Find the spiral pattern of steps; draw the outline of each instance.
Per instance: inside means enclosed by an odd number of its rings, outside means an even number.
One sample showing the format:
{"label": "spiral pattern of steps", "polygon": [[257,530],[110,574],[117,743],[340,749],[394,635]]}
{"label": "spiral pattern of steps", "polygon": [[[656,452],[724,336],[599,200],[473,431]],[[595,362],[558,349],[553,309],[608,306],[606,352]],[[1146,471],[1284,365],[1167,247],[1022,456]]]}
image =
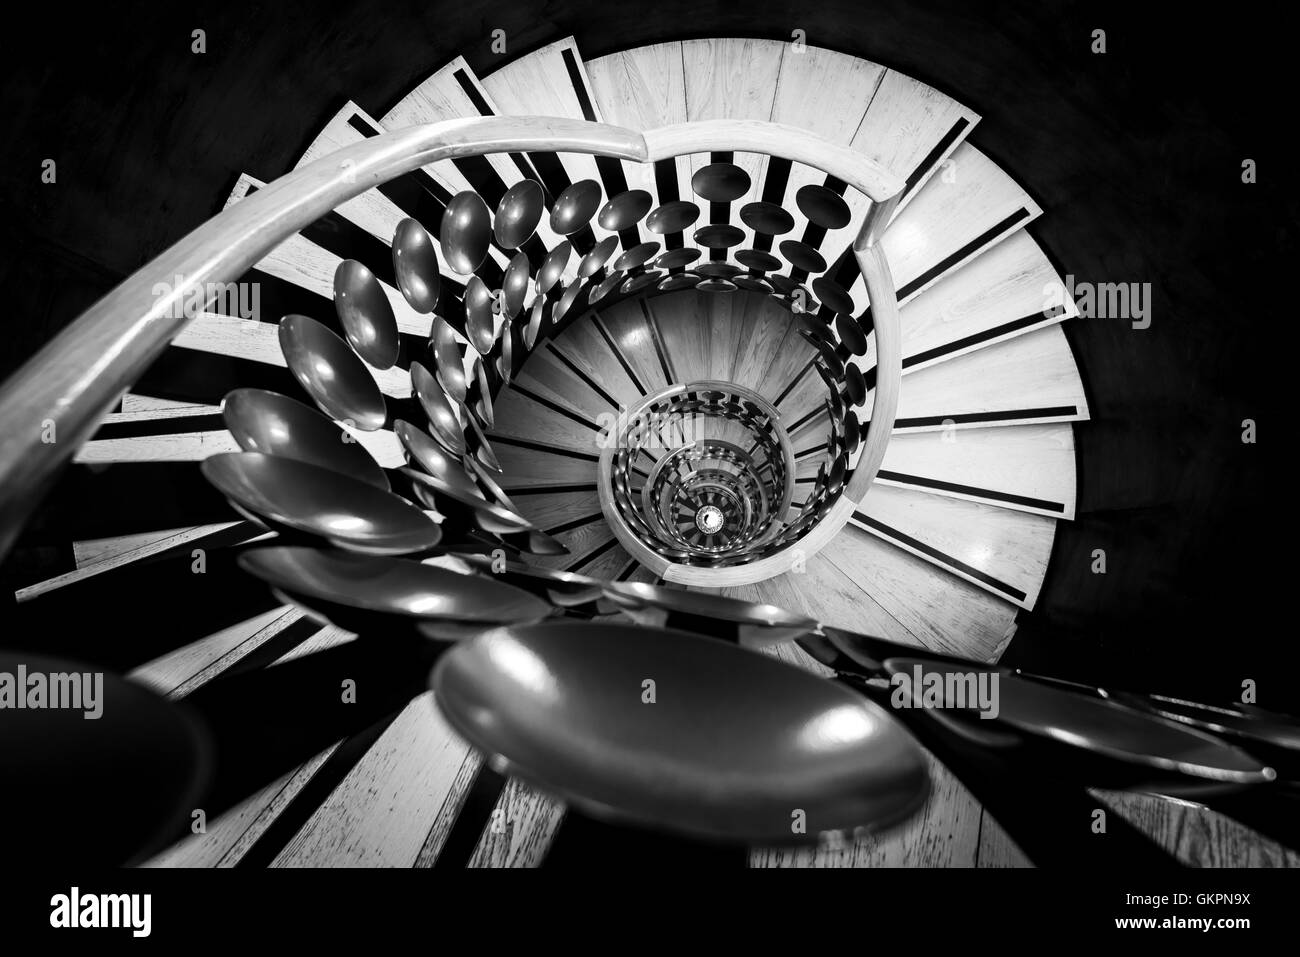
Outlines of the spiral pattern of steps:
{"label": "spiral pattern of steps", "polygon": [[[199,315],[82,449],[49,506],[73,532],[74,569],[21,590],[20,601],[53,603],[110,589],[128,596],[148,563],[154,586],[193,552],[249,540],[248,523],[195,516],[185,505],[203,458],[239,448],[221,423],[219,403],[229,383],[302,394],[285,369],[275,327],[282,314],[333,317],[335,271],[347,259],[373,271],[395,314],[402,341],[396,366],[373,373],[388,400],[412,401],[411,371],[438,321],[411,308],[397,287],[389,244],[403,219],[416,218],[435,236],[453,196],[474,191],[492,210],[520,183],[539,183],[551,207],[574,184],[595,183],[602,216],[564,236],[546,215],[522,251],[535,275],[551,262],[558,290],[582,280],[589,261],[619,281],[569,304],[523,302],[507,356],[479,372],[503,492],[536,528],[564,546],[564,553],[529,555],[535,565],[616,581],[657,581],[617,535],[599,495],[601,453],[621,415],[674,386],[727,382],[772,408],[793,454],[792,498],[767,504],[779,521],[794,524],[832,480],[837,452],[854,447],[870,424],[876,372],[869,299],[852,250],[867,204],[842,183],[811,167],[758,154],[711,151],[640,164],[577,154],[501,154],[444,161],[365,192],[279,246],[245,277],[260,286],[260,316]],[[567,38],[478,77],[462,58],[443,66],[379,118],[350,102],[323,127],[298,165],[382,132],[457,117],[512,115],[598,120],[640,130],[715,120],[758,120],[796,127],[863,154],[906,179],[905,190],[881,241],[901,306],[903,386],[892,438],[877,477],[838,536],[787,574],[717,590],[929,650],[995,662],[1013,637],[1018,613],[1033,609],[1049,565],[1056,522],[1075,517],[1074,423],[1088,418],[1087,398],[1061,324],[1077,314],[1051,261],[1025,228],[1042,212],[1027,192],[968,140],[979,117],[943,93],[876,63],[816,48],[752,39],[693,40],[642,47],[587,61]],[[445,725],[425,694],[365,735],[336,744],[157,858],[154,865],[533,865],[545,860],[565,809],[513,779],[498,779]],[[752,852],[751,864],[1010,865],[1025,859],[955,777],[934,761],[935,791],[923,815],[902,830],[843,849]],[[313,624],[294,607],[267,601],[232,600],[225,628],[128,663],[134,676],[178,698],[230,669],[265,665],[346,643],[347,632]],[[513,254],[496,245],[471,277],[437,251],[459,351],[473,357],[473,331],[464,319],[478,293],[505,285]],[[756,454],[753,430],[735,422],[703,435],[693,471],[719,466],[724,442],[746,461]],[[173,489],[136,515],[95,515],[120,484]],[[725,503],[716,476],[712,494],[696,496],[687,549],[723,546],[703,509]],[[386,471],[405,465],[401,444],[389,426],[353,434]],[[654,476],[655,454],[628,465],[637,491]],[[227,200],[236,204],[264,183],[245,172]],[[791,645],[775,653],[814,671],[822,667]]]}

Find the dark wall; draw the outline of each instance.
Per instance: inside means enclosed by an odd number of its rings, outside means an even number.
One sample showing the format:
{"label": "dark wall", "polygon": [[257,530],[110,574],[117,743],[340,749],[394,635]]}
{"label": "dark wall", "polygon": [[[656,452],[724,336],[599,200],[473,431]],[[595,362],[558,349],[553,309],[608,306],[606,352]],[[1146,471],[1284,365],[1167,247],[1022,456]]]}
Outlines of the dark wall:
{"label": "dark wall", "polygon": [[[784,37],[801,28],[811,43],[859,54],[916,76],[956,96],[984,116],[972,140],[1026,185],[1047,212],[1031,230],[1066,272],[1084,281],[1152,283],[1152,327],[1137,331],[1121,320],[1081,319],[1066,325],[1090,391],[1093,421],[1079,428],[1081,518],[1061,528],[1040,608],[1025,620],[1010,653],[1012,660],[1150,686],[1231,694],[1244,676],[1259,680],[1264,703],[1282,707],[1280,597],[1285,595],[1290,500],[1279,487],[1285,355],[1289,348],[1295,209],[1288,136],[1292,96],[1282,26],[1254,7],[1248,17],[1197,19],[1189,6],[1138,13],[1134,4],[810,1],[787,5],[718,2],[488,4],[370,0],[354,4],[125,4],[72,14],[47,4],[1,41],[8,140],[3,156],[5,237],[0,283],[8,313],[0,373],[9,371],[108,287],[216,211],[237,172],[272,178],[287,169],[322,123],[349,97],[377,115],[457,52],[486,74],[501,60],[488,48],[492,29],[507,31],[508,58],[572,33],[588,57],[660,39],[728,35]],[[1261,444],[1241,444],[1241,421],[1259,420]],[[1241,161],[1257,160],[1260,183],[1241,184]],[[40,163],[58,161],[57,184],[40,183]],[[1106,29],[1108,52],[1091,53],[1091,31]],[[207,53],[191,53],[191,30],[206,30]],[[1090,571],[1097,548],[1106,550],[1107,574]]]}

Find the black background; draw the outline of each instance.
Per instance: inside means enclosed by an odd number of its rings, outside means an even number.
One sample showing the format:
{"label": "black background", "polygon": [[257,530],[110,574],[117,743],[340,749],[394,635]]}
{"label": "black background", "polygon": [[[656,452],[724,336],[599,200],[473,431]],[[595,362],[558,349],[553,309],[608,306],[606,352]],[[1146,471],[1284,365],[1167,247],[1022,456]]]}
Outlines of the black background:
{"label": "black background", "polygon": [[[740,35],[785,38],[802,28],[809,43],[864,56],[928,82],[982,114],[970,139],[1026,187],[1046,211],[1029,229],[1065,272],[1084,282],[1151,282],[1154,320],[1143,332],[1117,320],[1079,319],[1065,324],[1088,388],[1092,420],[1079,426],[1079,519],[1060,525],[1047,580],[1036,612],[1025,614],[1006,660],[1081,678],[1217,698],[1235,697],[1243,677],[1257,680],[1262,706],[1294,710],[1290,612],[1292,552],[1291,421],[1295,189],[1293,52],[1271,5],[1212,12],[1193,5],[802,0],[794,4],[659,1],[643,3],[460,3],[377,0],[352,4],[236,3],[121,3],[87,10],[36,4],[0,38],[5,131],[0,286],[5,312],[0,374],[11,370],[117,281],[216,212],[240,171],[268,180],[286,171],[326,120],[350,98],[376,117],[458,52],[482,75],[504,62],[489,47],[491,30],[506,30],[509,59],[572,33],[588,58],[657,40]],[[7,568],[14,581],[38,579],[55,535],[36,526]],[[1259,445],[1240,443],[1241,421],[1259,423]],[[40,183],[41,161],[58,161],[58,185]],[[1257,160],[1259,183],[1241,184],[1241,162]],[[1095,548],[1106,549],[1108,574],[1090,573]],[[207,54],[190,53],[192,29],[207,33]],[[1107,30],[1107,53],[1091,53],[1092,30]]]}

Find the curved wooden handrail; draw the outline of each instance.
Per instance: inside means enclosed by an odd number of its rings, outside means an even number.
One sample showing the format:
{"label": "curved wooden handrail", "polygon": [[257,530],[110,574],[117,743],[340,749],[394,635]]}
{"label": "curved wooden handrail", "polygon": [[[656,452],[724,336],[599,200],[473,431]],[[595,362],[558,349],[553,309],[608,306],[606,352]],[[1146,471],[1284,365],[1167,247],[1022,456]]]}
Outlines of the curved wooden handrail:
{"label": "curved wooden handrail", "polygon": [[855,503],[861,501],[879,470],[893,429],[901,386],[901,326],[898,302],[889,268],[882,247],[875,244],[855,249],[855,255],[868,290],[875,339],[877,376],[873,393],[873,402],[868,431],[860,449],[857,462],[846,486],[844,496]]}
{"label": "curved wooden handrail", "polygon": [[791,159],[835,176],[875,201],[855,245],[869,294],[877,339],[877,382],[870,431],[843,498],[795,548],[737,568],[710,569],[646,562],[671,581],[692,581],[703,571],[713,587],[756,581],[789,569],[797,551],[814,551],[843,525],[878,469],[893,422],[901,373],[897,300],[885,261],[875,242],[897,203],[904,183],[863,155],[799,129],[760,121],[718,120],[671,126],[641,133],[605,124],[551,117],[486,117],[454,120],[382,134],[344,148],[280,178],[200,226],[127,279],[73,322],[0,386],[0,561],[4,558],[55,473],[81,446],[104,416],[193,316],[205,309],[216,292],[204,292],[237,279],[285,239],[348,200],[391,179],[441,160],[499,152],[578,152],[645,163],[672,155],[726,150],[759,152]]}
{"label": "curved wooden handrail", "polygon": [[[237,279],[283,240],[351,198],[400,175],[441,160],[497,152],[560,150],[644,161],[648,155],[642,134],[623,128],[569,119],[542,117],[489,117],[447,121],[383,134],[349,146],[282,177],[197,228],[122,283],[58,335],[0,387],[0,560],[6,555],[25,519],[56,472],[194,314],[209,304],[203,290]],[[159,295],[159,282],[173,284],[178,275],[183,281]]]}

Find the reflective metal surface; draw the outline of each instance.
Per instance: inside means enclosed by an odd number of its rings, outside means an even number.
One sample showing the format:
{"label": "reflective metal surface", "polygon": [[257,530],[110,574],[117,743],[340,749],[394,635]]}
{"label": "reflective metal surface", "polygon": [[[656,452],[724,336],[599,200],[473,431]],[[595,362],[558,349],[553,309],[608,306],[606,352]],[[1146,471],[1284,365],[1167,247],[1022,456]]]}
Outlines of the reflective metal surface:
{"label": "reflective metal surface", "polygon": [[499,202],[493,222],[493,233],[498,244],[505,249],[515,249],[524,244],[534,233],[544,210],[544,195],[541,187],[536,181],[525,179],[514,184],[508,189]]}
{"label": "reflective metal surface", "polygon": [[588,301],[594,304],[603,299],[617,288],[624,279],[623,272],[614,271],[590,290],[588,294]]}
{"label": "reflective metal surface", "polygon": [[857,414],[850,410],[845,416],[846,451],[851,455],[856,452],[862,438],[862,429]]}
{"label": "reflective metal surface", "polygon": [[623,253],[614,261],[613,267],[614,271],[626,271],[644,265],[659,252],[660,246],[659,242],[646,242],[634,246]]}
{"label": "reflective metal surface", "polygon": [[241,568],[272,586],[304,599],[313,607],[340,605],[384,615],[393,615],[419,619],[443,619],[496,623],[537,622],[552,613],[549,605],[527,592],[483,576],[462,573],[408,559],[360,555],[338,550],[275,546],[247,550],[237,559]]}
{"label": "reflective metal surface", "polygon": [[845,363],[844,386],[846,396],[852,405],[860,405],[864,402],[867,390],[864,376],[860,368],[855,363]]}
{"label": "reflective metal surface", "polygon": [[751,183],[750,177],[746,171],[732,163],[712,163],[697,170],[692,177],[691,183],[693,191],[704,199],[713,202],[729,202],[739,199],[749,191]]}
{"label": "reflective metal surface", "polygon": [[626,280],[620,287],[620,294],[627,295],[633,294],[658,283],[664,273],[659,270],[651,270],[633,276]]}
{"label": "reflective metal surface", "polygon": [[395,420],[394,431],[402,445],[408,461],[418,465],[446,489],[448,494],[460,501],[473,501],[482,497],[460,461],[452,457],[424,431],[403,420]]}
{"label": "reflective metal surface", "polygon": [[819,359],[836,379],[844,375],[844,365],[843,361],[826,341],[818,338],[806,330],[801,330],[800,334],[819,351]]}
{"label": "reflective metal surface", "polygon": [[700,215],[700,208],[696,203],[683,201],[673,201],[663,204],[650,212],[646,219],[646,226],[651,232],[662,235],[681,231],[696,222]]}
{"label": "reflective metal surface", "polygon": [[333,286],[336,310],[348,342],[365,361],[379,369],[390,369],[397,361],[400,345],[397,323],[391,305],[378,280],[369,269],[359,262],[349,259],[342,261],[335,271]]}
{"label": "reflective metal surface", "polygon": [[509,535],[534,531],[533,525],[524,518],[506,507],[487,501],[478,488],[472,485],[452,484],[430,475],[407,468],[400,471],[412,480],[418,498],[441,513],[448,505],[447,501],[438,501],[439,496],[469,509],[473,523],[485,531],[497,535]]}
{"label": "reflective metal surface", "polygon": [[[861,326],[849,311],[837,310],[838,314],[835,321],[840,340],[849,351],[855,355],[864,355],[867,350],[867,338]],[[813,289],[816,290],[816,282]]]}
{"label": "reflective metal surface", "polygon": [[456,504],[473,508],[486,502],[480,490],[470,480],[450,482],[446,479],[454,473],[446,472],[441,476],[435,476],[409,468],[402,468],[401,473],[411,480],[417,498],[428,508],[440,513],[448,509],[447,502],[439,502],[438,497],[442,496]]}
{"label": "reflective metal surface", "polygon": [[386,474],[363,447],[333,420],[312,408],[280,394],[260,389],[237,389],[227,394],[222,403],[222,415],[227,428],[243,450],[298,459],[357,479],[384,490],[390,487]]}
{"label": "reflective metal surface", "polygon": [[824,186],[810,184],[799,189],[796,194],[796,203],[801,211],[813,223],[826,229],[839,229],[849,224],[851,217],[850,209],[840,194]]}
{"label": "reflective metal surface", "polygon": [[394,236],[392,248],[393,264],[398,287],[405,299],[413,308],[422,313],[432,312],[439,300],[441,280],[439,263],[432,238],[420,223],[412,218],[405,218],[399,223]]}
{"label": "reflective metal surface", "polygon": [[464,300],[466,315],[466,330],[471,346],[482,355],[490,352],[494,343],[495,310],[495,298],[492,292],[478,276],[472,276],[467,284]]}
{"label": "reflective metal surface", "polygon": [[[804,290],[804,287],[797,283],[788,276],[782,275],[772,275],[767,278],[777,290],[787,295],[792,295],[795,291]],[[781,265],[778,260],[778,267]],[[810,293],[807,297],[811,298]]]}
{"label": "reflective metal surface", "polygon": [[320,323],[305,316],[295,314],[286,316],[279,323],[278,336],[280,347],[290,371],[317,405],[330,416],[364,431],[373,431],[382,427],[386,418],[385,402],[374,377],[365,364],[343,339]]}
{"label": "reflective metal surface", "polygon": [[781,206],[767,202],[751,202],[741,208],[740,217],[743,223],[756,232],[772,235],[781,235],[793,229],[795,224],[793,216]]}
{"label": "reflective metal surface", "polygon": [[695,287],[702,281],[702,277],[689,271],[668,276],[659,282],[658,289],[662,291],[669,291]]}
{"label": "reflective metal surface", "polygon": [[653,199],[647,191],[639,189],[629,189],[610,199],[601,210],[598,216],[598,224],[605,229],[616,232],[635,226],[651,208]]}
{"label": "reflective metal surface", "polygon": [[414,394],[428,417],[432,434],[448,451],[457,456],[464,455],[466,450],[462,424],[446,394],[430,373],[420,363],[412,363],[410,373]]}
{"label": "reflective metal surface", "polygon": [[[641,624],[665,625],[691,631],[710,630],[713,624],[742,625],[739,635],[742,644],[761,646],[789,641],[817,629],[820,624],[814,619],[795,614],[776,606],[756,603],[700,592],[641,583],[611,581],[605,585],[605,595]],[[690,616],[695,622],[689,625],[674,616]],[[662,612],[667,615],[640,614],[650,610]]]}
{"label": "reflective metal surface", "polygon": [[493,534],[504,535],[535,530],[535,526],[512,509],[500,504],[485,501],[475,506],[475,522],[484,530]]}
{"label": "reflective metal surface", "polygon": [[834,345],[831,329],[818,313],[808,312],[795,312],[794,317],[795,321],[800,330],[809,332],[819,342]]}
{"label": "reflective metal surface", "polygon": [[[1137,767],[1195,779],[1201,782],[1243,785],[1273,780],[1274,772],[1249,755],[1219,739],[1174,722],[1129,708],[1112,701],[1019,677],[1007,669],[989,668],[985,672],[997,675],[997,716],[991,721],[978,718],[974,707],[956,708],[957,702],[944,700],[944,711],[963,720],[997,722],[1033,735]],[[954,666],[922,657],[889,658],[883,663],[889,675],[908,675],[916,695],[924,692],[927,673],[942,675],[955,671]],[[917,690],[915,678],[919,673],[923,685]]]}
{"label": "reflective metal surface", "polygon": [[815,249],[802,241],[794,240],[783,240],[779,246],[781,254],[796,267],[810,273],[819,273],[824,271],[827,265],[823,256]]}
{"label": "reflective metal surface", "polygon": [[457,194],[448,202],[441,225],[440,242],[444,258],[453,270],[463,275],[470,275],[481,265],[486,257],[492,236],[491,215],[486,205],[477,192],[466,190]]}
{"label": "reflective metal surface", "polygon": [[[848,690],[763,655],[680,632],[609,624],[563,622],[494,629],[452,648],[438,663],[430,680],[435,700],[454,730],[489,757],[490,764],[591,814],[720,841],[766,845],[816,841],[820,832],[880,828],[902,821],[921,805],[928,793],[928,777],[921,751],[888,713]],[[792,834],[791,813],[796,808],[806,812],[807,834]],[[646,680],[654,681],[655,704],[645,704]]]}
{"label": "reflective metal surface", "polygon": [[528,323],[524,326],[522,336],[525,349],[530,350],[534,348],[543,323],[545,319],[546,301],[540,294],[535,300],[530,312]]}
{"label": "reflective metal surface", "polygon": [[765,294],[769,294],[773,291],[773,287],[769,283],[762,279],[751,276],[746,275],[734,277],[732,281],[740,288],[749,291],[757,292]]}
{"label": "reflective metal surface", "polygon": [[575,282],[567,288],[555,307],[553,314],[553,319],[556,323],[560,322],[573,306],[578,303],[586,288],[582,282]]}
{"label": "reflective metal surface", "polygon": [[851,315],[855,312],[855,306],[852,298],[846,290],[833,280],[825,275],[814,280],[811,285],[813,293],[822,302],[836,313]]}
{"label": "reflective metal surface", "polygon": [[723,249],[733,247],[744,241],[745,235],[743,231],[736,227],[726,224],[711,224],[695,230],[694,239],[699,245],[712,249]]}
{"label": "reflective metal surface", "polygon": [[437,379],[449,396],[457,401],[463,402],[467,394],[468,384],[464,372],[461,347],[451,326],[441,318],[435,318],[431,332],[431,345],[436,366]]}
{"label": "reflective metal surface", "polygon": [[274,524],[322,537],[345,548],[376,554],[403,554],[424,551],[437,545],[441,537],[440,528],[408,501],[348,476],[293,459],[250,452],[216,454],[202,462],[202,475],[230,500],[245,511],[270,520]]}
{"label": "reflective metal surface", "polygon": [[530,264],[527,254],[520,252],[511,259],[502,282],[503,302],[506,318],[513,319],[518,315],[524,304],[530,279]]}
{"label": "reflective metal surface", "polygon": [[508,323],[502,330],[501,340],[501,350],[495,361],[496,369],[503,383],[508,385],[512,379],[513,373],[515,330],[513,325]]}
{"label": "reflective metal surface", "polygon": [[562,236],[570,235],[587,226],[601,204],[602,192],[600,184],[593,180],[587,179],[575,183],[564,189],[556,199],[549,220],[552,231]]}
{"label": "reflective metal surface", "polygon": [[1111,699],[1130,707],[1158,714],[1171,720],[1211,733],[1224,735],[1246,742],[1257,742],[1276,748],[1300,752],[1300,724],[1281,715],[1237,705],[1211,705],[1159,695],[1147,695],[1112,691],[1107,693]]}
{"label": "reflective metal surface", "polygon": [[655,261],[656,267],[663,269],[672,269],[686,266],[701,258],[702,253],[698,248],[684,247],[660,254]]}
{"label": "reflective metal surface", "polygon": [[618,248],[619,240],[617,236],[607,236],[596,244],[580,261],[578,269],[578,276],[584,280],[597,274]]}
{"label": "reflective metal surface", "polygon": [[488,570],[510,583],[545,597],[553,604],[563,607],[571,607],[595,601],[603,596],[604,582],[599,579],[528,563],[486,555],[474,555],[463,558],[468,564]]}
{"label": "reflective metal surface", "polygon": [[474,456],[467,456],[464,460],[465,468],[478,484],[489,501],[493,501],[502,505],[513,512],[519,511],[505,491],[498,483],[492,473],[500,473],[500,468],[494,469],[480,462]]}
{"label": "reflective metal surface", "polygon": [[710,262],[697,267],[694,271],[708,278],[733,279],[741,272],[740,268],[729,263],[721,262]]}
{"label": "reflective metal surface", "polygon": [[751,249],[735,252],[734,257],[737,262],[748,268],[769,272],[778,270],[782,267],[782,263],[776,256],[764,251]]}
{"label": "reflective metal surface", "polygon": [[[473,369],[477,391],[477,399],[474,404],[474,409],[479,419],[489,429],[494,428],[494,411],[486,365],[481,356],[476,359]],[[486,439],[481,433],[477,433],[481,445],[486,445]],[[471,421],[470,426],[474,428],[476,424]]]}
{"label": "reflective metal surface", "polygon": [[538,273],[537,282],[537,288],[540,293],[546,293],[560,281],[564,271],[572,254],[572,246],[568,240],[563,240],[554,247],[547,255]]}

